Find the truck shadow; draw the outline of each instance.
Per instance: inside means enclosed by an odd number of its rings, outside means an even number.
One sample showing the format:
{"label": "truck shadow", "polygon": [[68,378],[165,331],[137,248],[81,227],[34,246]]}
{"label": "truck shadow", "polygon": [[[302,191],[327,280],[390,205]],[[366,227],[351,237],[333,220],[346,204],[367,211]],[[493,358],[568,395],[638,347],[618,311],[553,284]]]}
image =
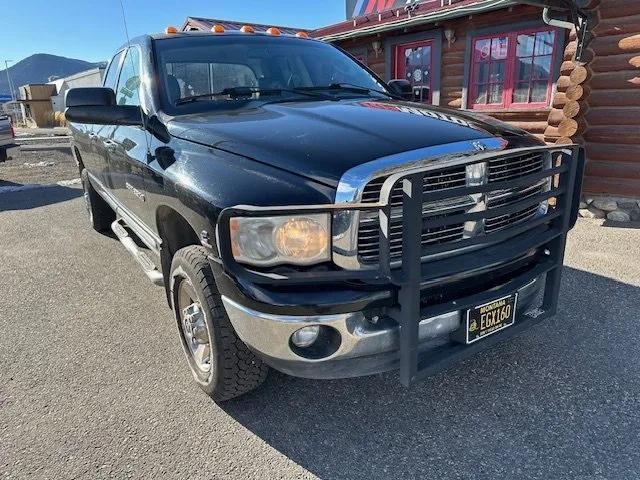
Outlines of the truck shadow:
{"label": "truck shadow", "polygon": [[[337,381],[313,381],[272,373],[263,387],[253,394],[221,406],[230,416],[284,455],[321,478],[476,478],[525,478],[535,471],[535,478],[559,478],[557,469],[567,467],[577,479],[601,475],[607,478],[607,466],[627,473],[638,468],[629,459],[636,458],[633,437],[640,427],[636,401],[640,383],[634,364],[638,361],[637,338],[640,297],[640,288],[581,270],[565,268],[559,314],[522,335],[432,377],[407,391],[399,383],[396,373]],[[612,460],[602,459],[602,451],[616,452]]]}
{"label": "truck shadow", "polygon": [[[25,210],[58,203],[66,201],[82,196],[83,192],[81,188],[75,188],[58,185],[34,185],[33,188],[23,188],[29,186],[0,180],[0,212],[5,211]],[[15,187],[15,191],[10,190]]]}

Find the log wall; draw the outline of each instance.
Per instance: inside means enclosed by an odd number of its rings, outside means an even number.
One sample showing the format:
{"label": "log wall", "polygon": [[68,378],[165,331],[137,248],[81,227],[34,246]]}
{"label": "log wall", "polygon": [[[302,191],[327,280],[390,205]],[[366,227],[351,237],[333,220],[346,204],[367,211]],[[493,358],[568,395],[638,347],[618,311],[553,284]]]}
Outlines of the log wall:
{"label": "log wall", "polygon": [[601,0],[595,11],[597,15],[597,24],[594,30],[595,37],[590,46],[594,59],[587,65],[591,75],[583,83],[588,90],[584,96],[583,103],[586,107],[582,116],[586,127],[583,136],[588,158],[584,188],[585,192],[596,194],[607,194],[640,198],[640,0]]}

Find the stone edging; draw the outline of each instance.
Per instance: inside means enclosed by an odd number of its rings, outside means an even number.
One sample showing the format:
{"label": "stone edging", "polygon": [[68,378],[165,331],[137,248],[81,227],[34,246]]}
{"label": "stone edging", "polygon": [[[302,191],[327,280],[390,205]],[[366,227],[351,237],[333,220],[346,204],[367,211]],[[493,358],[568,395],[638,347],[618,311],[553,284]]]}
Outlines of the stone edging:
{"label": "stone edging", "polygon": [[581,199],[579,214],[581,218],[600,219],[607,219],[611,221],[621,222],[640,221],[640,200],[625,198],[606,196],[586,196]]}

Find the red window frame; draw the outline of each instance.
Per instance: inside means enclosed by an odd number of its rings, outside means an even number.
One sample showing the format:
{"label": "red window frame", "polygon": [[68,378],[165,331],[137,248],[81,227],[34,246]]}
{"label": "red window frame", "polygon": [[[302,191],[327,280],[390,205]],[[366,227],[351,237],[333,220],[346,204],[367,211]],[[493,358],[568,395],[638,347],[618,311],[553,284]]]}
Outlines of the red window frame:
{"label": "red window frame", "polygon": [[[469,87],[467,100],[468,108],[476,110],[533,109],[539,108],[544,109],[550,107],[554,77],[554,67],[556,63],[560,33],[557,28],[547,27],[537,27],[500,33],[496,33],[474,37],[472,41],[470,56],[471,65],[468,82]],[[517,48],[517,39],[519,35],[540,33],[541,32],[554,32],[554,40],[551,53],[550,73],[547,82],[546,98],[544,102],[513,102],[513,91],[517,81],[516,74],[517,58],[516,54]],[[477,96],[478,85],[486,83],[475,82],[476,75],[479,62],[475,59],[476,45],[479,41],[496,39],[507,36],[507,54],[505,60],[505,66],[502,99],[501,103],[476,104],[475,100]],[[488,77],[487,100],[489,100],[491,80],[491,69]],[[534,58],[538,56],[545,56],[549,55],[535,55],[535,45],[532,57],[521,57],[525,58]],[[530,77],[530,85],[534,82]]]}
{"label": "red window frame", "polygon": [[404,53],[407,48],[430,47],[429,53],[430,59],[430,67],[431,69],[429,79],[429,91],[428,98],[421,100],[426,103],[432,103],[433,91],[433,77],[432,72],[434,59],[433,55],[434,49],[434,41],[430,39],[395,45],[394,62],[395,73],[394,78],[399,79],[406,79],[404,71],[400,76],[400,71],[405,69],[405,60]]}

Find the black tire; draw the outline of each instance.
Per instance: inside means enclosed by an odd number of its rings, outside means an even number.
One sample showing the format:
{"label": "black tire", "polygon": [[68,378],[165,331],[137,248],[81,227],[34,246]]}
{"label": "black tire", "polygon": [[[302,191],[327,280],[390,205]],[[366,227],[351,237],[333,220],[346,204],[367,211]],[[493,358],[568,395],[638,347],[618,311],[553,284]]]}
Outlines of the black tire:
{"label": "black tire", "polygon": [[6,148],[0,147],[0,162],[4,162],[4,161],[8,160],[8,151]]}
{"label": "black tire", "polygon": [[98,194],[90,183],[87,170],[83,169],[81,173],[81,180],[84,192],[85,205],[88,213],[90,223],[93,229],[101,233],[110,231],[111,225],[115,219],[115,213],[102,197]]}
{"label": "black tire", "polygon": [[[170,279],[172,304],[183,349],[193,376],[200,387],[216,402],[226,401],[240,396],[260,386],[268,376],[269,367],[251,351],[238,337],[228,317],[215,284],[212,270],[207,258],[206,250],[200,246],[189,246],[177,251],[172,260]],[[184,305],[180,305],[179,294],[181,282],[188,282],[188,286],[195,295],[204,315],[210,348],[209,355],[209,372],[200,369],[189,346],[183,327],[183,311]]]}

